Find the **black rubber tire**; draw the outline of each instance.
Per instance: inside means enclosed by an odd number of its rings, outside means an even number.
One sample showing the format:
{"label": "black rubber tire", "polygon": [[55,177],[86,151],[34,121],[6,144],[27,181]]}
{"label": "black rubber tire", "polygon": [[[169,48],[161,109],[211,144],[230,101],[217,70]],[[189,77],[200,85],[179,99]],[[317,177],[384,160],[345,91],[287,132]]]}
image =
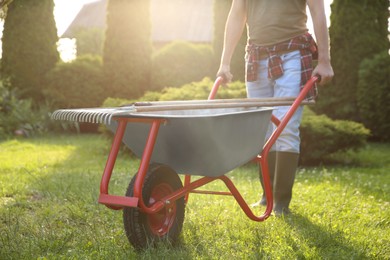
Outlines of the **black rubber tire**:
{"label": "black rubber tire", "polygon": [[[135,249],[140,250],[153,246],[160,241],[165,241],[172,245],[176,244],[183,225],[185,208],[184,196],[156,214],[147,214],[143,212],[138,208],[125,207],[123,210],[123,219],[125,232],[128,239]],[[151,196],[160,190],[163,194],[167,195],[174,191],[183,187],[182,183],[177,173],[167,166],[155,164],[151,164],[145,179],[142,191],[143,200],[147,206],[153,203]],[[131,181],[126,192],[126,196],[132,197],[133,193],[136,176],[134,176]]]}

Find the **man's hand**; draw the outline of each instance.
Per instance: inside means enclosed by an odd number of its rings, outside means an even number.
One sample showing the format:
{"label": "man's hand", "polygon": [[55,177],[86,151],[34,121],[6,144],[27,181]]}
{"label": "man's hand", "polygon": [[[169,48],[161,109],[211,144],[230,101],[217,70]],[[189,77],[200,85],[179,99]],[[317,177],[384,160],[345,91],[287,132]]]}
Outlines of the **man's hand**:
{"label": "man's hand", "polygon": [[218,77],[222,77],[224,79],[223,84],[226,84],[231,82],[233,78],[233,76],[230,71],[230,66],[228,65],[221,65],[218,71],[216,76]]}
{"label": "man's hand", "polygon": [[330,62],[320,62],[319,60],[318,64],[313,71],[313,75],[319,75],[321,78],[319,85],[324,85],[330,82],[332,79],[334,75],[334,73],[331,65]]}

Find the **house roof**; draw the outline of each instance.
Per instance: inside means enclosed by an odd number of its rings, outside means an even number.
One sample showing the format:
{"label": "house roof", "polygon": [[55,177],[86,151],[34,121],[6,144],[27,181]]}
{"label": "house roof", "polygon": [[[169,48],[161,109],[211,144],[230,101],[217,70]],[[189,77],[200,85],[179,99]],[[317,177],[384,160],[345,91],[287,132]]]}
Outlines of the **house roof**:
{"label": "house roof", "polygon": [[105,29],[106,25],[106,0],[101,0],[86,4],[81,8],[79,12],[63,34],[62,34],[61,38],[74,38],[75,32],[78,28],[101,28]]}
{"label": "house roof", "polygon": [[[151,0],[151,4],[152,34],[152,40],[155,42],[169,42],[175,40],[182,40],[194,42],[211,42],[213,31],[213,0]],[[61,37],[64,38],[74,38],[74,34],[77,28],[101,28],[105,29],[106,25],[106,8],[107,0],[101,0],[84,5],[73,21]]]}

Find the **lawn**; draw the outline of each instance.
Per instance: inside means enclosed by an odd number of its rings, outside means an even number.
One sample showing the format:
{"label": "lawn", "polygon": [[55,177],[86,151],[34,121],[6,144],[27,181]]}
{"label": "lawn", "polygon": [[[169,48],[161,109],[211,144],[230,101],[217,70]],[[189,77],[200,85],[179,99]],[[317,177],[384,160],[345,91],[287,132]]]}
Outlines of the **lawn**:
{"label": "lawn", "polygon": [[[299,169],[294,190],[294,196],[291,207],[293,214],[283,218],[271,217],[263,223],[251,221],[242,211],[233,198],[228,196],[192,195],[186,208],[186,215],[179,245],[173,248],[163,244],[142,252],[134,251],[124,234],[121,211],[113,211],[97,203],[101,175],[109,151],[110,141],[98,135],[52,135],[31,139],[15,139],[0,142],[0,259],[390,259],[390,144],[370,144],[358,153],[351,152],[343,159],[349,164],[306,168]],[[260,194],[256,165],[248,164],[233,171],[229,174],[248,203],[256,201]],[[139,160],[130,157],[128,153],[121,152],[114,171],[110,192],[119,195],[124,194],[131,177],[137,171]],[[207,188],[222,190],[226,188],[219,182],[214,182]],[[257,209],[258,216],[265,209]]]}

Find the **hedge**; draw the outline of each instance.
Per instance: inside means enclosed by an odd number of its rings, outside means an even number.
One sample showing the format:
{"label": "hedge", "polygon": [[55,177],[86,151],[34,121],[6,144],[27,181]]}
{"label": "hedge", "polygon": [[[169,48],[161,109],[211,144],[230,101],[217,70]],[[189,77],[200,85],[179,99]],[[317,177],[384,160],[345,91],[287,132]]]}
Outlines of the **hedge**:
{"label": "hedge", "polygon": [[88,55],[78,57],[77,59],[69,63],[58,63],[54,69],[48,73],[47,78],[48,83],[44,91],[45,96],[55,108],[70,108],[93,107],[100,106],[104,99],[108,96],[104,92],[104,80],[102,70],[102,59],[98,56],[93,56]]}
{"label": "hedge", "polygon": [[370,132],[361,124],[356,122],[344,120],[333,120],[325,115],[317,115],[307,107],[305,107],[300,129],[301,137],[301,155],[300,159],[301,163],[306,165],[324,163],[334,160],[330,157],[337,153],[349,150],[355,150],[361,148],[365,145]]}
{"label": "hedge", "polygon": [[176,41],[171,43],[156,51],[152,58],[152,77],[151,90],[160,90],[165,87],[179,87],[189,82],[202,80],[204,77],[216,74],[216,71],[213,71],[212,67],[213,59],[213,55],[212,46],[205,44],[197,44],[180,41]]}
{"label": "hedge", "polygon": [[34,107],[31,99],[21,99],[16,90],[9,87],[9,82],[5,81],[4,82],[0,81],[0,140],[8,138],[17,135],[31,136],[31,135],[44,133],[48,130],[49,124],[49,108],[45,105],[36,106]]}
{"label": "hedge", "polygon": [[359,72],[359,78],[357,96],[359,110],[363,124],[372,131],[372,137],[377,140],[382,140],[386,141],[390,140],[390,122],[389,118],[390,112],[390,56],[387,51],[377,55],[372,59],[367,59],[362,62]]}

